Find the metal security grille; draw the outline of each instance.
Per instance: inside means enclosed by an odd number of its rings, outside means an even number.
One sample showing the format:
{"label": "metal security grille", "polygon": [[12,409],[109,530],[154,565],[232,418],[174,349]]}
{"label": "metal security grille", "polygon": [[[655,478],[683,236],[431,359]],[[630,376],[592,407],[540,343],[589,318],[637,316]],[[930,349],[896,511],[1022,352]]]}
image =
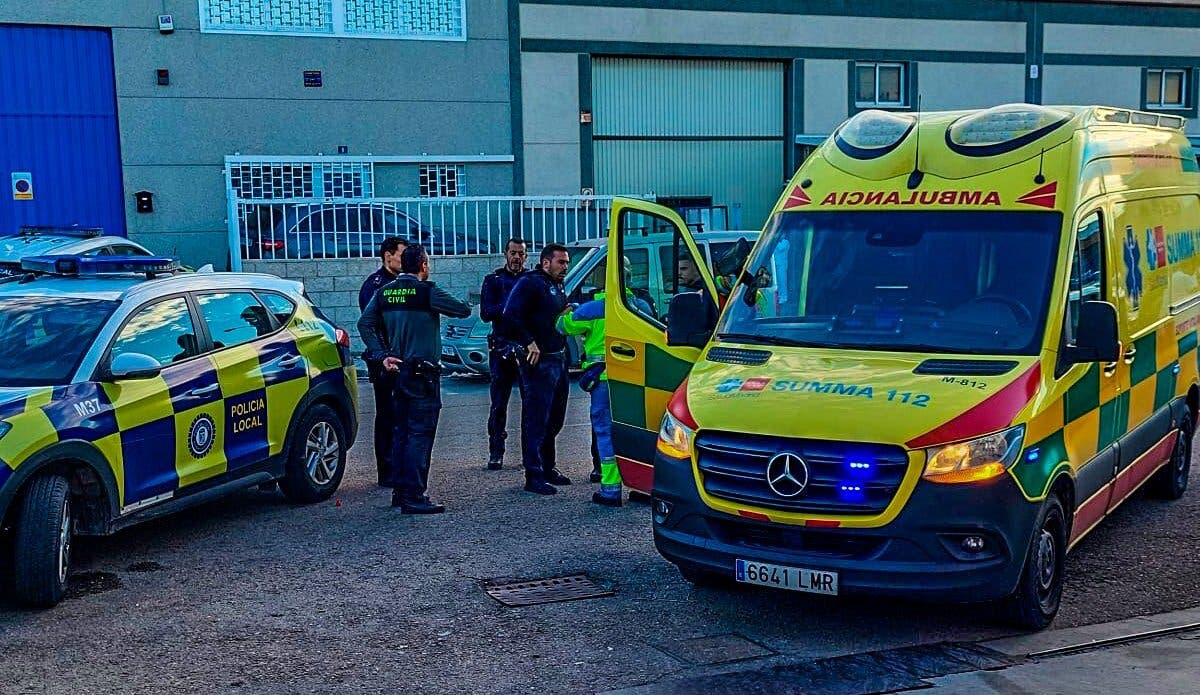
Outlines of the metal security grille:
{"label": "metal security grille", "polygon": [[202,32],[265,33],[380,38],[408,38],[465,40],[465,0],[199,0]]}
{"label": "metal security grille", "polygon": [[421,197],[458,197],[464,193],[463,186],[464,167],[460,165],[422,165],[419,169],[419,188]]}
{"label": "metal security grille", "polygon": [[199,0],[203,28],[207,30],[266,32],[333,33],[332,6],[334,0]]}
{"label": "metal security grille", "polygon": [[614,591],[597,584],[583,574],[560,577],[485,586],[485,592],[506,606],[525,606],[602,597],[614,595]]}
{"label": "metal security grille", "polygon": [[228,170],[230,191],[238,200],[331,197],[369,197],[373,195],[373,163],[369,161],[302,161],[280,161],[243,160],[229,162]]}

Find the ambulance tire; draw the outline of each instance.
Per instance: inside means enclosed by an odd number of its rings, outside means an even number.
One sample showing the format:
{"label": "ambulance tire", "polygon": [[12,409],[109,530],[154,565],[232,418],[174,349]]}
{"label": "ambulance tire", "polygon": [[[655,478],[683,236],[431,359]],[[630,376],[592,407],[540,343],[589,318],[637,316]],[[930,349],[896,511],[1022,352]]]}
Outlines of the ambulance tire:
{"label": "ambulance tire", "polygon": [[1194,429],[1192,416],[1188,413],[1180,424],[1178,437],[1170,459],[1163,467],[1152,476],[1147,487],[1151,495],[1160,499],[1177,500],[1181,498],[1187,489],[1190,470]]}
{"label": "ambulance tire", "polygon": [[718,589],[735,587],[736,583],[730,575],[717,572],[686,563],[679,563],[677,567],[682,577],[689,583],[697,587]]}
{"label": "ambulance tire", "polygon": [[71,559],[71,550],[74,521],[72,515],[69,484],[65,477],[55,474],[45,474],[34,477],[28,485],[20,502],[14,537],[13,593],[18,602],[26,606],[49,609],[61,601],[66,591]]}
{"label": "ambulance tire", "polygon": [[[295,503],[311,503],[328,499],[338,488],[345,472],[347,453],[347,438],[341,420],[333,409],[326,405],[316,404],[306,410],[295,426],[284,470],[284,477],[279,480],[280,488],[286,498]],[[329,470],[330,464],[335,464],[336,468]],[[309,462],[314,455],[318,461]]]}
{"label": "ambulance tire", "polygon": [[1057,495],[1052,495],[1043,503],[1026,556],[1022,573],[1015,592],[1003,602],[1002,607],[1007,621],[1020,628],[1034,631],[1044,629],[1053,621],[1060,607],[1065,575],[1065,558],[1068,545],[1069,526],[1063,503]]}

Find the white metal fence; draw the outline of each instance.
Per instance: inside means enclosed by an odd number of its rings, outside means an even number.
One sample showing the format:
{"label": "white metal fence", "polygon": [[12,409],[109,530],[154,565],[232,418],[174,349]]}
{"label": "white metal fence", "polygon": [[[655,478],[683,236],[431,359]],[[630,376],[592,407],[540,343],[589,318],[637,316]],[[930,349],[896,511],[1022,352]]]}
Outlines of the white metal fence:
{"label": "white metal fence", "polygon": [[501,253],[507,238],[522,237],[535,250],[549,243],[570,244],[607,235],[612,196],[389,198],[374,197],[354,198],[248,198],[229,196],[228,233],[233,271],[241,269],[241,260],[258,259],[298,260],[324,258],[367,258],[377,256],[379,243],[388,236],[400,236],[419,242],[435,256],[475,256]]}

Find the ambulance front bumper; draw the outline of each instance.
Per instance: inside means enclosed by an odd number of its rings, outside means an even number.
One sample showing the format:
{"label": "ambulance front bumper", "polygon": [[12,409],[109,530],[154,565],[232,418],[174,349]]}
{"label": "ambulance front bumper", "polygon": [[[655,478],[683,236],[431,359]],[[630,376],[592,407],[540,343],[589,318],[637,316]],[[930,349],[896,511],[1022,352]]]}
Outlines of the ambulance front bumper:
{"label": "ambulance front bumper", "polygon": [[[734,578],[737,560],[838,573],[838,594],[893,595],[948,602],[988,601],[1010,595],[1017,585],[1040,505],[1026,501],[1010,476],[1005,475],[983,484],[957,485],[918,484],[898,517],[886,526],[870,529],[804,527],[745,518],[713,510],[701,501],[690,465],[658,455],[655,462],[653,500],[655,546],[671,563]],[[967,538],[983,539],[983,550],[969,552],[976,542]]]}

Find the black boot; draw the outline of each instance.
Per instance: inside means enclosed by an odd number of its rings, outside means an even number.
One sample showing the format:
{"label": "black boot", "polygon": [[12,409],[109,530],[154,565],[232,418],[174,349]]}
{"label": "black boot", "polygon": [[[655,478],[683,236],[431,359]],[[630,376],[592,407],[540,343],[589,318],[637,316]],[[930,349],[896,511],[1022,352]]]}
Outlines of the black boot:
{"label": "black boot", "polygon": [[527,473],[524,488],[525,491],[541,495],[552,495],[557,493],[557,489],[553,485],[549,484],[541,474],[533,474]]}
{"label": "black boot", "polygon": [[498,458],[490,458],[486,467],[488,471],[489,470],[502,470],[503,466],[502,459]]}
{"label": "black boot", "polygon": [[546,482],[556,486],[564,486],[571,485],[571,480],[567,477],[563,475],[555,469],[546,470],[544,477]]}

